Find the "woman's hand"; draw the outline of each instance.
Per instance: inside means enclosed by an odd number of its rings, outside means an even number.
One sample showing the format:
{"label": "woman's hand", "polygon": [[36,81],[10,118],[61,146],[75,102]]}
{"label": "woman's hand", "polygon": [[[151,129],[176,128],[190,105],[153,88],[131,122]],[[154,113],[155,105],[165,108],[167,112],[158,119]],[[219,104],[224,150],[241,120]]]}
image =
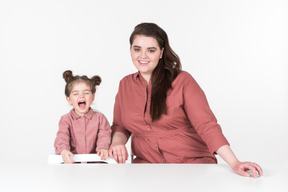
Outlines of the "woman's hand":
{"label": "woman's hand", "polygon": [[62,155],[62,158],[65,164],[70,164],[75,162],[71,160],[70,156],[74,156],[74,154],[67,150],[63,150],[60,154]]}
{"label": "woman's hand", "polygon": [[227,145],[223,145],[225,146],[220,147],[216,152],[223,160],[227,162],[234,171],[240,175],[248,177],[250,177],[250,174],[247,172],[246,171],[250,170],[252,173],[252,175],[255,179],[257,176],[257,172],[259,177],[263,175],[263,171],[261,167],[258,164],[250,162],[240,162],[236,157],[229,146]]}
{"label": "woman's hand", "polygon": [[[237,174],[248,177],[253,176],[255,179],[257,176],[261,176],[263,175],[263,171],[261,167],[258,164],[250,162],[240,162],[236,164],[231,168],[237,173]],[[249,169],[252,173],[252,175],[251,175],[246,171],[249,171]]]}
{"label": "woman's hand", "polygon": [[106,149],[100,149],[97,153],[98,156],[100,156],[101,160],[106,160],[108,156],[108,150]]}
{"label": "woman's hand", "polygon": [[116,162],[121,163],[125,163],[128,158],[128,153],[126,148],[125,145],[128,139],[124,133],[119,132],[115,132],[112,137],[112,143],[109,149],[109,156],[115,160]]}
{"label": "woman's hand", "polygon": [[119,144],[115,145],[111,145],[109,151],[109,156],[115,160],[116,162],[121,163],[125,163],[128,158],[128,153],[126,148],[124,144]]}

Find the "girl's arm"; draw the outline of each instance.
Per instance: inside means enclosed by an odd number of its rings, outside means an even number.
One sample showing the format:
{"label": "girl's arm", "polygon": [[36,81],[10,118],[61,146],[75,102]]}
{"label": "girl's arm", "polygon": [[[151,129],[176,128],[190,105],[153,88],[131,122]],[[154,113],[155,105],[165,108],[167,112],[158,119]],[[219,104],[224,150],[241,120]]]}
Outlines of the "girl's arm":
{"label": "girl's arm", "polygon": [[62,116],[59,122],[59,129],[57,133],[57,135],[54,142],[55,151],[58,156],[63,150],[71,151],[70,150],[70,136],[71,138],[70,132],[69,130],[71,125],[69,122],[68,116],[66,115],[64,116]]}
{"label": "girl's arm", "polygon": [[99,120],[98,135],[96,151],[98,153],[100,149],[104,149],[108,150],[111,142],[111,129],[109,123],[107,119],[103,114],[99,114]]}
{"label": "girl's arm", "polygon": [[128,139],[126,135],[124,133],[120,132],[115,132],[112,137],[112,142],[109,151],[109,155],[110,157],[115,159],[118,163],[125,163],[128,158],[128,153],[126,148],[125,145],[127,143]]}
{"label": "girl's arm", "polygon": [[253,177],[255,178],[257,177],[257,173],[258,171],[258,175],[261,176],[263,175],[263,172],[261,168],[258,164],[250,162],[240,162],[234,154],[230,147],[227,145],[223,145],[225,146],[220,147],[216,152],[224,161],[228,163],[231,168],[237,173],[243,176],[250,177],[250,174],[246,172],[248,170],[252,171]]}
{"label": "girl's arm", "polygon": [[70,151],[70,132],[69,130],[71,125],[67,116],[67,115],[63,116],[62,116],[59,122],[59,129],[57,133],[57,136],[54,143],[55,149],[56,154],[59,155],[59,154],[61,155],[64,162],[65,163],[75,163],[71,160],[70,156],[71,156],[75,155],[71,152]]}

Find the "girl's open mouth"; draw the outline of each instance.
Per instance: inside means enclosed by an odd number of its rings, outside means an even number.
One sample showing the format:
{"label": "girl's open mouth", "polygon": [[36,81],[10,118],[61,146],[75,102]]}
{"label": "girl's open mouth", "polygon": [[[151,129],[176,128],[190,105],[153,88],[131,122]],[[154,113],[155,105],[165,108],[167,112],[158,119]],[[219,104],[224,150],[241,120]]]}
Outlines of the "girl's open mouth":
{"label": "girl's open mouth", "polygon": [[85,101],[81,102],[78,102],[78,106],[82,109],[85,109],[86,103]]}

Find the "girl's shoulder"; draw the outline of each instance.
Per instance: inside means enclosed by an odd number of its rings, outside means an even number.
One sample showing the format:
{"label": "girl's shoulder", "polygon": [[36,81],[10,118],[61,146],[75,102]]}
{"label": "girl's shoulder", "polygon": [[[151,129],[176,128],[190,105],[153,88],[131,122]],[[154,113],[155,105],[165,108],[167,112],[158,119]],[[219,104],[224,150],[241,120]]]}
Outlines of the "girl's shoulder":
{"label": "girl's shoulder", "polygon": [[65,114],[61,116],[59,122],[66,123],[66,124],[71,123],[71,122],[73,118],[72,114],[71,116],[71,110],[70,112]]}
{"label": "girl's shoulder", "polygon": [[90,109],[92,114],[95,115],[100,116],[104,116],[104,114],[96,109],[91,109],[93,108]]}
{"label": "girl's shoulder", "polygon": [[71,117],[74,111],[72,108],[69,112],[61,116],[61,119],[67,119]]}
{"label": "girl's shoulder", "polygon": [[92,109],[91,107],[92,115],[92,116],[102,118],[100,119],[104,118],[107,119],[105,115],[101,112],[95,109]]}

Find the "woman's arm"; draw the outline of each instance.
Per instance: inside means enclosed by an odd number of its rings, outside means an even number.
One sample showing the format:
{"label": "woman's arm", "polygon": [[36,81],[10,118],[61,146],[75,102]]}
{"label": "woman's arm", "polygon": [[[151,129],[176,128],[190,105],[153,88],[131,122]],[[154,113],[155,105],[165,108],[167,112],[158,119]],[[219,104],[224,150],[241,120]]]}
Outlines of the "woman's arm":
{"label": "woman's arm", "polygon": [[250,174],[245,171],[249,170],[252,171],[253,177],[255,178],[257,177],[257,173],[258,171],[258,175],[261,176],[263,175],[263,172],[261,168],[258,164],[250,162],[240,162],[234,154],[230,147],[227,145],[223,145],[225,146],[220,147],[216,152],[224,161],[228,163],[231,168],[237,173],[243,176],[251,177],[250,176]]}
{"label": "woman's arm", "polygon": [[126,148],[125,145],[127,143],[128,139],[126,135],[124,133],[120,132],[115,132],[112,137],[112,142],[109,151],[109,155],[110,157],[115,159],[118,163],[125,163],[128,158],[128,153]]}

